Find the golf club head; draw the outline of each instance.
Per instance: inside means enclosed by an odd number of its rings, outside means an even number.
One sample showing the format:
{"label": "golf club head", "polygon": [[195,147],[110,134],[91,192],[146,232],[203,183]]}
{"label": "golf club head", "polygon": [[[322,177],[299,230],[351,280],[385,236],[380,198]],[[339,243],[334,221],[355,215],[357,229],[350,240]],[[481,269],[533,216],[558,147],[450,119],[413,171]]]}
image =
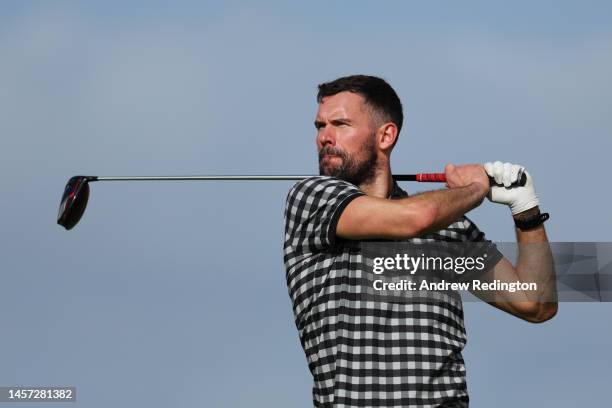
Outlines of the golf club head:
{"label": "golf club head", "polygon": [[62,226],[67,230],[72,229],[80,220],[85,210],[89,195],[89,187],[88,182],[96,179],[95,177],[89,176],[74,176],[67,182],[61,201],[59,209],[57,223]]}

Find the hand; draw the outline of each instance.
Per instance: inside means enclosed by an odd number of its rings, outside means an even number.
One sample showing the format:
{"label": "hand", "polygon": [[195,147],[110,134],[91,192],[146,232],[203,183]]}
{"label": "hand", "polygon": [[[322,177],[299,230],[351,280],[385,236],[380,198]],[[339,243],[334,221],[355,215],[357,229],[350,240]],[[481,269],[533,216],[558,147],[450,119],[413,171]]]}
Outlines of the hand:
{"label": "hand", "polygon": [[448,164],[445,166],[446,186],[450,188],[464,187],[474,183],[482,189],[482,199],[486,195],[489,190],[489,180],[486,172],[483,166],[479,164],[469,164],[456,166],[452,164]]}
{"label": "hand", "polygon": [[[487,174],[494,179],[496,183],[504,186],[492,186],[487,197],[492,202],[509,205],[513,215],[523,212],[539,205],[539,201],[536,195],[533,180],[529,174],[522,166],[515,164],[497,161],[493,163],[485,163],[484,166]],[[516,186],[510,187],[512,183],[516,182],[521,173],[526,174],[526,184],[523,186]]]}

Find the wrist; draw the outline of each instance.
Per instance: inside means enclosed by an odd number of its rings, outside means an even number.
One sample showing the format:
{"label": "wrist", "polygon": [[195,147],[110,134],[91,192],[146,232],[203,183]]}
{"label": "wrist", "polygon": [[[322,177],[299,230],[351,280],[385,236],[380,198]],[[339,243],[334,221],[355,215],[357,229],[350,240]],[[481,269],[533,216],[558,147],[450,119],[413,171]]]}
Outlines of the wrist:
{"label": "wrist", "polygon": [[538,206],[536,206],[520,213],[514,215],[513,217],[515,225],[517,228],[523,231],[531,230],[540,226],[547,220],[549,219],[549,213],[540,213],[540,210]]}
{"label": "wrist", "polygon": [[489,186],[486,186],[481,183],[475,182],[473,182],[467,186],[475,197],[477,198],[478,202],[480,202],[485,198],[489,191]]}
{"label": "wrist", "polygon": [[524,221],[537,216],[541,213],[540,212],[539,206],[535,206],[535,207],[523,211],[516,214],[513,214],[513,219],[516,221],[520,221],[518,222]]}

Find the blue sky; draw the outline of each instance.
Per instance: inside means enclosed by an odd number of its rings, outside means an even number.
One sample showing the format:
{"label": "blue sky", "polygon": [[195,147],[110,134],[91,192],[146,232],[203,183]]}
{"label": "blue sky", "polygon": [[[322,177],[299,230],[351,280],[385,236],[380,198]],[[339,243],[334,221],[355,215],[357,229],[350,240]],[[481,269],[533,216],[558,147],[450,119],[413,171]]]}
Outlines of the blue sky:
{"label": "blue sky", "polygon": [[[368,73],[383,76],[395,87],[404,102],[406,122],[391,162],[395,172],[438,171],[448,162],[516,161],[526,166],[534,178],[543,208],[552,214],[547,226],[552,241],[610,241],[608,158],[611,142],[612,7],[609,2],[514,1],[426,2],[314,1],[302,4],[283,2],[153,2],[130,3],[6,2],[0,12],[0,190],[0,269],[4,277],[0,292],[0,313],[4,326],[0,342],[0,385],[70,384],[78,387],[79,406],[233,406],[311,407],[309,374],[293,321],[282,265],[282,212],[289,183],[93,183],[91,200],[82,222],[69,233],[54,224],[64,182],[74,174],[109,175],[315,173],[314,121],[316,84],[349,73]],[[602,406],[610,379],[611,304],[562,304],[557,318],[543,325],[529,325],[482,304],[465,305],[469,341],[465,353],[472,406]],[[493,241],[514,240],[509,210],[487,203],[469,214]],[[425,188],[406,183],[409,192]]]}

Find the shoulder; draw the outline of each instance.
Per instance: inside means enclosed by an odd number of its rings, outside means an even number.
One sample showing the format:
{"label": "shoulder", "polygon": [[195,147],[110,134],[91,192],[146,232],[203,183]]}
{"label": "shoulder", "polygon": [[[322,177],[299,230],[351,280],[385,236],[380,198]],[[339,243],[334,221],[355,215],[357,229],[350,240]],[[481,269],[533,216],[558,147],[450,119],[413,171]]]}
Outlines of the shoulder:
{"label": "shoulder", "polygon": [[313,176],[302,180],[293,185],[287,195],[287,202],[294,201],[299,201],[317,196],[320,199],[327,200],[339,196],[350,194],[363,194],[355,185],[343,180],[337,178],[326,176]]}
{"label": "shoulder", "polygon": [[285,225],[286,248],[292,248],[299,253],[308,253],[327,249],[335,243],[335,230],[340,216],[346,206],[355,198],[364,194],[355,185],[339,179],[325,176],[313,176],[298,182],[291,188],[288,194],[284,213]]}

